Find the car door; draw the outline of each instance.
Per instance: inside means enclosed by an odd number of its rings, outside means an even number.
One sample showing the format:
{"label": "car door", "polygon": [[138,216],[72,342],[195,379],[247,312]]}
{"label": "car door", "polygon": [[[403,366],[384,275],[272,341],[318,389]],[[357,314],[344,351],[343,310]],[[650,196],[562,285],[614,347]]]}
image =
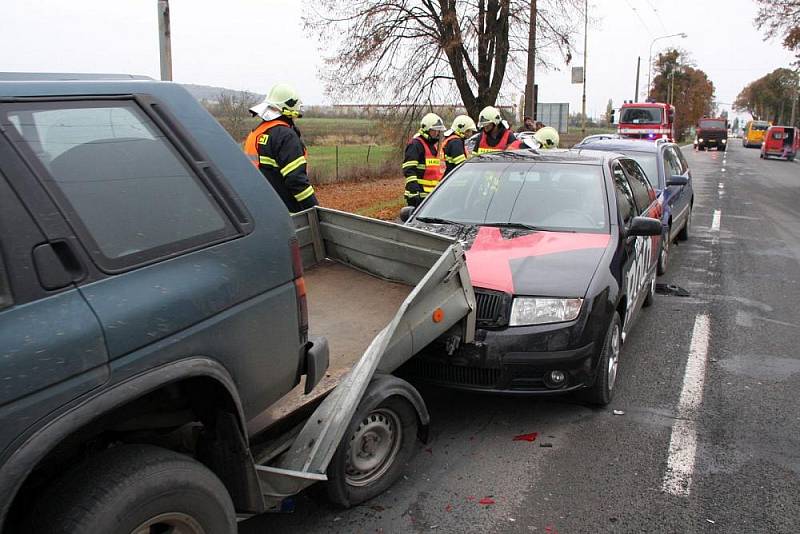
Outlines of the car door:
{"label": "car door", "polygon": [[633,274],[636,270],[637,243],[640,238],[626,235],[632,220],[637,214],[637,210],[629,184],[621,165],[617,160],[610,164],[614,185],[620,229],[620,249],[619,273],[613,273],[618,279],[621,294],[626,298],[625,314],[623,318],[623,331],[627,332],[627,328],[635,314],[638,289],[632,278]]}
{"label": "car door", "polygon": [[14,451],[9,445],[47,421],[46,416],[54,413],[79,397],[102,385],[108,378],[108,359],[103,335],[99,322],[74,282],[68,233],[53,234],[63,222],[54,217],[38,226],[34,221],[30,212],[54,212],[46,196],[29,177],[4,136],[0,134],[0,419],[3,423],[0,433],[0,458]]}
{"label": "car door", "polygon": [[[683,226],[688,215],[689,197],[687,193],[687,186],[670,185],[665,187],[668,191],[667,198],[672,219],[672,223],[670,227],[670,239],[674,239],[678,232]],[[664,166],[665,178],[668,182],[672,176],[682,176],[690,179],[688,172],[688,166],[684,166],[680,156],[674,146],[664,147]]]}
{"label": "car door", "polygon": [[[634,296],[634,313],[638,311],[642,304],[647,293],[647,286],[655,276],[655,272],[660,246],[660,236],[652,236],[646,237],[640,236],[635,238],[635,247],[634,268],[627,274],[630,280],[629,285]],[[620,158],[619,162],[625,173],[636,207],[636,215],[661,220],[662,209],[655,192],[638,163],[632,159]]]}

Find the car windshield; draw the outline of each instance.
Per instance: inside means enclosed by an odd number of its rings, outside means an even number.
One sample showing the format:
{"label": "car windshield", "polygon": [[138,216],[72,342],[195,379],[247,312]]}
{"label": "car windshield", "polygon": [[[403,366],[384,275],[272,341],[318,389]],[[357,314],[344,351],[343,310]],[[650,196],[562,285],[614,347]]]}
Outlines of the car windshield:
{"label": "car windshield", "polygon": [[751,126],[751,130],[762,131],[766,131],[769,127],[769,123],[765,122],[754,122]]}
{"label": "car windshield", "polygon": [[699,121],[699,127],[702,129],[725,129],[726,125],[724,120],[712,119],[704,119]]}
{"label": "car windshield", "polygon": [[600,166],[563,163],[515,162],[511,163],[479,163],[463,166],[441,183],[417,213],[416,218],[430,221],[441,220],[462,224],[509,226],[555,231],[608,232],[607,206],[603,174]]}
{"label": "car windshield", "polygon": [[662,110],[659,108],[653,108],[648,107],[644,108],[625,108],[622,113],[619,123],[646,124],[660,124],[662,121]]}

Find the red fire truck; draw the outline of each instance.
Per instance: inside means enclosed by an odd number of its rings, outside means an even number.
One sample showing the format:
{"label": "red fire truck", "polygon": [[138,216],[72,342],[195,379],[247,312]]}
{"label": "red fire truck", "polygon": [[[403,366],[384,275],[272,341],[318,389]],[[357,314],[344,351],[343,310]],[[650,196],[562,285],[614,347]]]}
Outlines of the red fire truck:
{"label": "red fire truck", "polygon": [[652,102],[643,103],[626,103],[622,105],[619,111],[618,134],[623,138],[646,139],[665,138],[673,142],[675,138],[675,130],[674,126],[675,114],[675,108],[671,104]]}

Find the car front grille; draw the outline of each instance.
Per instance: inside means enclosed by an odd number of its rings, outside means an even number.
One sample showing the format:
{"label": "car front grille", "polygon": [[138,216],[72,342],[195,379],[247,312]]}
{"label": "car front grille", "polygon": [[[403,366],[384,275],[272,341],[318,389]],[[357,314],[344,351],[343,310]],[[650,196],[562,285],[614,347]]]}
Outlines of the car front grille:
{"label": "car front grille", "polygon": [[476,322],[478,327],[494,327],[503,326],[508,324],[508,317],[510,312],[511,298],[508,294],[502,292],[476,289],[475,292],[477,307],[477,315]]}
{"label": "car front grille", "polygon": [[502,371],[498,369],[458,366],[427,360],[423,358],[413,358],[403,366],[404,372],[412,376],[436,382],[458,385],[492,388],[497,386],[502,376]]}

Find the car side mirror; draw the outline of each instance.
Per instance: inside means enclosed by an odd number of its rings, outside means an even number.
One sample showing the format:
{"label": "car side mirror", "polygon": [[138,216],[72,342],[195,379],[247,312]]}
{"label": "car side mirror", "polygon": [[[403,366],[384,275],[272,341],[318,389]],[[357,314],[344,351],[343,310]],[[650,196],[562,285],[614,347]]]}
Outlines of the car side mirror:
{"label": "car side mirror", "polygon": [[662,234],[662,224],[660,220],[648,217],[634,217],[627,231],[627,236],[657,236]]}
{"label": "car side mirror", "polygon": [[400,220],[405,223],[410,219],[416,208],[412,206],[406,206],[400,209],[399,216]]}
{"label": "car side mirror", "polygon": [[667,186],[684,186],[688,184],[688,178],[684,176],[678,175],[672,175],[667,181]]}

